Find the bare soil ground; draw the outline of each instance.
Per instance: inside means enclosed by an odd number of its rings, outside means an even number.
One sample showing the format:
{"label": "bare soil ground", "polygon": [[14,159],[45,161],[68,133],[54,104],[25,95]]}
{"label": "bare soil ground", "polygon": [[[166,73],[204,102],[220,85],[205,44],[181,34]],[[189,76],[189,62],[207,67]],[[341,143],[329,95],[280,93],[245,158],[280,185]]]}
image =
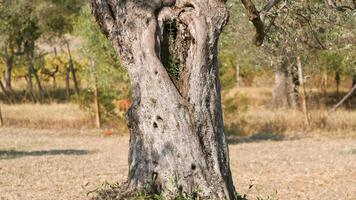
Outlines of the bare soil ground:
{"label": "bare soil ground", "polygon": [[[125,181],[127,173],[128,136],[99,137],[94,131],[66,131],[23,129],[0,129],[0,200],[65,200],[88,199],[86,193],[98,187],[106,181],[113,183]],[[304,138],[302,139],[271,141],[273,140],[240,140],[230,143],[230,152],[231,164],[235,185],[239,193],[248,195],[249,199],[256,199],[260,196],[264,199],[279,199],[284,200],[295,199],[302,200],[306,199],[315,200],[325,199],[330,200],[356,200],[356,140],[317,138]]]}

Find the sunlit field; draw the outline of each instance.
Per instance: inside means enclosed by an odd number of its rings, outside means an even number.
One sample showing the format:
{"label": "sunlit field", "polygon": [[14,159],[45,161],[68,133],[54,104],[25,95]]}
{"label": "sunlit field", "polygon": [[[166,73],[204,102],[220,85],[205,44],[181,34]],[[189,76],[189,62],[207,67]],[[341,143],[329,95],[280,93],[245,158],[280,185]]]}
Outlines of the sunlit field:
{"label": "sunlit field", "polygon": [[[235,187],[240,194],[247,194],[249,198],[276,199],[322,199],[326,196],[330,199],[351,199],[355,198],[356,191],[354,186],[356,182],[355,160],[356,146],[356,111],[341,109],[325,118],[325,110],[310,110],[310,125],[306,126],[303,121],[303,115],[301,111],[295,110],[276,110],[268,109],[264,104],[271,88],[261,88],[241,87],[235,91],[247,99],[252,99],[239,104],[245,103],[247,108],[240,110],[236,109],[232,117],[225,114],[226,132],[230,146],[230,159]],[[125,128],[119,135],[109,127],[100,130],[93,128],[93,115],[74,104],[27,104],[1,105],[5,128],[0,130],[0,182],[2,186],[0,190],[0,199],[86,199],[95,195],[95,189],[110,188],[110,184],[125,181],[128,170],[127,161],[129,136]],[[226,113],[229,105],[223,105]]]}

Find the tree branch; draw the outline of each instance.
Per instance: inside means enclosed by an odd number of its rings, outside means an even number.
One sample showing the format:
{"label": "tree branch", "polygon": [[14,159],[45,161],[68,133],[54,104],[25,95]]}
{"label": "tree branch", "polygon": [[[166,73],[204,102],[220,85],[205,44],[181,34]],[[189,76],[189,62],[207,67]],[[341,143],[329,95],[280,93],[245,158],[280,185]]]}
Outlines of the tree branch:
{"label": "tree branch", "polygon": [[249,19],[253,24],[256,30],[256,34],[254,40],[254,44],[257,46],[261,46],[263,43],[264,39],[266,35],[265,26],[264,24],[265,18],[268,12],[275,6],[283,0],[269,0],[266,5],[265,5],[261,11],[258,11],[252,0],[241,0],[242,3],[247,11],[247,14]]}
{"label": "tree branch", "polygon": [[356,92],[356,85],[353,86],[353,87],[343,99],[331,109],[328,113],[328,115],[335,111],[336,111],[336,109],[342,105],[345,101],[351,97],[354,92]]}
{"label": "tree branch", "polygon": [[320,47],[320,49],[327,49],[327,48],[322,42],[319,38],[317,33],[316,32],[313,28],[313,25],[311,23],[309,18],[305,16],[300,13],[297,13],[298,17],[299,16],[306,21],[311,32],[315,40]]}
{"label": "tree branch", "polygon": [[266,14],[276,5],[282,1],[283,0],[270,0],[263,8],[260,12],[260,16],[262,21],[264,21]]}
{"label": "tree branch", "polygon": [[242,3],[247,11],[247,14],[249,19],[253,24],[254,25],[256,30],[256,34],[254,40],[254,44],[257,46],[261,46],[263,43],[265,36],[264,25],[263,21],[262,21],[259,13],[255,6],[251,0],[241,0]]}

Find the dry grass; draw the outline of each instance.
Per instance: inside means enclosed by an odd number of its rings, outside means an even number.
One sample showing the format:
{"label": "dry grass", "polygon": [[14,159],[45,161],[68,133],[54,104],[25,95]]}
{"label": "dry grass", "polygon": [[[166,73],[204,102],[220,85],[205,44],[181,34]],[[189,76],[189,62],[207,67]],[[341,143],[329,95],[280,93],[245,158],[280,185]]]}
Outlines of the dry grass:
{"label": "dry grass", "polygon": [[235,124],[232,128],[240,127],[240,134],[246,135],[250,135],[258,133],[266,133],[283,134],[291,136],[298,134],[317,134],[321,132],[325,135],[329,135],[335,137],[356,137],[356,112],[341,110],[331,114],[329,117],[325,118],[325,112],[317,110],[310,111],[310,125],[305,125],[302,112],[294,110],[275,110],[265,109],[253,109],[249,110],[244,114],[243,119],[239,118],[231,119],[225,123]]}
{"label": "dry grass", "polygon": [[[47,200],[87,200],[93,193],[88,197],[88,192],[94,191],[105,182],[113,183],[117,182],[121,183],[126,180],[128,169],[127,158],[129,137],[101,137],[85,133],[77,134],[71,131],[60,133],[56,130],[43,130],[6,128],[0,130],[0,199],[13,200],[26,199]],[[307,139],[272,141],[254,141],[234,143],[229,143],[230,164],[235,187],[240,194],[247,194],[249,199],[272,199],[267,196],[283,200],[296,200],[307,199],[314,200],[327,199],[354,200],[356,196],[356,177],[355,140],[317,138],[305,138]],[[254,186],[249,189],[249,185]]]}
{"label": "dry grass", "polygon": [[54,104],[23,104],[5,105],[1,105],[2,112],[5,126],[10,127],[35,128],[93,128],[91,117],[89,113],[82,110],[78,105],[72,104]]}
{"label": "dry grass", "polygon": [[[223,99],[224,117],[227,133],[234,135],[252,136],[261,134],[278,135],[292,137],[302,135],[325,135],[335,137],[356,137],[356,111],[350,109],[341,109],[333,113],[327,118],[325,118],[325,109],[311,104],[316,100],[311,101],[309,105],[312,109],[309,111],[310,121],[310,125],[306,126],[303,120],[303,115],[301,111],[297,110],[273,110],[271,101],[272,97],[271,92],[273,88],[267,87],[238,87],[223,93]],[[75,104],[63,104],[54,103],[50,104],[25,104],[1,105],[5,126],[10,127],[32,128],[45,129],[51,128],[60,129],[90,129],[94,127],[93,118],[89,112],[85,111]],[[114,132],[121,132],[127,133],[128,131],[124,122],[117,120],[105,122],[106,127],[112,129],[118,129]],[[104,134],[111,135],[113,132],[109,132]]]}
{"label": "dry grass", "polygon": [[236,88],[228,92],[223,94],[224,108],[224,116],[226,129],[229,134],[236,135],[250,136],[262,134],[270,134],[291,137],[303,135],[304,136],[316,136],[320,135],[333,137],[352,138],[356,138],[356,111],[350,108],[348,109],[342,108],[326,117],[326,111],[325,106],[323,107],[315,104],[315,97],[309,101],[309,105],[310,109],[308,113],[309,115],[310,125],[305,125],[303,114],[300,110],[286,109],[276,110],[272,108],[271,98],[272,100],[271,88],[263,87],[259,88],[247,87],[242,88]]}
{"label": "dry grass", "polygon": [[[231,165],[235,185],[238,191],[243,194],[248,194],[249,199],[256,199],[272,195],[279,199],[355,199],[355,151],[355,139],[334,139],[338,138],[356,138],[356,111],[341,109],[331,115],[325,120],[325,110],[313,108],[310,112],[310,126],[304,126],[302,113],[297,110],[270,110],[271,94],[271,88],[243,88],[224,94],[224,100],[229,96],[232,100],[224,104],[226,129],[232,135],[241,135],[245,137],[229,137]],[[111,131],[92,131],[84,128],[93,128],[92,116],[75,104],[56,104],[33,104],[1,105],[5,125],[12,128],[0,129],[0,199],[88,199],[87,192],[94,190],[104,182],[123,182],[127,175],[128,137],[101,137],[113,135]],[[328,138],[321,137],[315,138],[315,136],[327,136]],[[249,190],[250,184],[255,186]]]}

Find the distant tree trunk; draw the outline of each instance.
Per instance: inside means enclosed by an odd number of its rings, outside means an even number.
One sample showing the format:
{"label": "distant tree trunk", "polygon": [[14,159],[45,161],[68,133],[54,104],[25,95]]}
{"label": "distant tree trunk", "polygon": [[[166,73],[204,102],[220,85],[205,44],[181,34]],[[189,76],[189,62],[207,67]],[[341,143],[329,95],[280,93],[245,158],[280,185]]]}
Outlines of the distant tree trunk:
{"label": "distant tree trunk", "polygon": [[79,94],[80,90],[79,89],[78,83],[75,70],[73,65],[73,61],[71,60],[70,59],[69,68],[70,72],[71,72],[74,85],[74,87],[76,94]]}
{"label": "distant tree trunk", "polygon": [[66,43],[69,59],[68,66],[69,70],[72,75],[73,83],[74,83],[74,87],[76,94],[79,94],[80,90],[79,89],[78,83],[75,70],[74,67],[72,56],[69,45],[69,43],[67,40]]}
{"label": "distant tree trunk", "polygon": [[2,91],[6,96],[7,94],[7,92],[5,87],[2,81],[0,81],[0,87]]}
{"label": "distant tree trunk", "polygon": [[27,79],[28,83],[28,87],[30,96],[33,102],[36,102],[36,100],[33,90],[32,74],[33,73],[29,70],[31,69],[28,69],[28,75]]}
{"label": "distant tree trunk", "polygon": [[1,80],[0,83],[0,87],[5,96],[10,103],[12,100],[11,96],[7,90],[6,89],[3,83],[2,82]]}
{"label": "distant tree trunk", "polygon": [[95,118],[96,128],[100,129],[101,127],[101,117],[100,108],[99,97],[99,93],[97,85],[97,79],[95,74],[94,76],[94,100],[95,114]]}
{"label": "distant tree trunk", "polygon": [[307,127],[309,124],[309,117],[308,113],[307,106],[305,87],[304,81],[303,68],[302,63],[299,55],[297,58],[298,73],[299,81],[299,95],[301,103],[301,105],[304,117],[304,123]]}
{"label": "distant tree trunk", "polygon": [[180,194],[194,194],[200,199],[233,200],[235,191],[230,170],[227,144],[225,138],[223,126],[218,65],[217,58],[217,42],[223,27],[226,23],[228,18],[227,9],[222,0],[166,0],[148,1],[136,0],[126,1],[92,0],[93,13],[103,32],[112,42],[120,59],[125,66],[130,76],[132,88],[132,105],[127,114],[127,120],[131,135],[130,141],[128,188],[141,190],[148,185],[151,193],[161,193],[168,199],[173,199]]}
{"label": "distant tree trunk", "polygon": [[55,73],[52,77],[52,86],[53,88],[57,88],[56,76]]}
{"label": "distant tree trunk", "polygon": [[12,91],[12,86],[11,81],[12,83],[12,76],[11,78],[12,74],[13,62],[13,57],[11,56],[7,58],[6,59],[6,67],[4,77],[5,85],[5,89],[9,91]]}
{"label": "distant tree trunk", "polygon": [[[56,75],[59,71],[59,66],[57,63],[55,66],[55,70],[51,72],[52,82],[52,84],[53,88],[57,88]],[[57,50],[55,46],[54,49],[55,58],[57,58]]]}
{"label": "distant tree trunk", "polygon": [[281,65],[275,69],[275,84],[273,90],[272,97],[273,95],[273,107],[276,109],[287,109],[289,108],[296,109],[298,104],[297,102],[298,94],[298,76],[297,69],[294,68],[286,59],[285,61],[283,61]]}
{"label": "distant tree trunk", "polygon": [[101,127],[101,114],[100,107],[99,94],[97,77],[96,66],[95,62],[91,58],[90,63],[90,72],[92,76],[91,76],[93,84],[93,91],[94,91],[93,95],[95,115],[95,120],[96,128],[100,129]]}
{"label": "distant tree trunk", "polygon": [[336,96],[338,100],[339,98],[339,93],[340,83],[341,79],[339,71],[336,71],[335,74],[336,89]]}
{"label": "distant tree trunk", "polygon": [[15,54],[12,47],[9,43],[5,41],[4,44],[3,53],[5,61],[5,66],[4,79],[5,89],[10,92],[13,92],[12,87],[12,72],[14,61]]}
{"label": "distant tree trunk", "polygon": [[1,104],[0,107],[0,127],[3,127],[4,126],[4,122],[2,113]]}
{"label": "distant tree trunk", "polygon": [[27,66],[28,64],[27,69],[28,71],[27,76],[28,88],[30,96],[33,102],[37,101],[36,100],[33,90],[33,88],[32,75],[34,74],[34,70],[32,61],[32,57],[29,52],[28,54],[27,52],[26,56],[27,60]]}
{"label": "distant tree trunk", "polygon": [[324,70],[322,76],[322,90],[324,98],[327,98],[327,94],[328,82],[328,74],[326,70]]}
{"label": "distant tree trunk", "polygon": [[288,80],[287,84],[289,95],[288,97],[289,107],[293,109],[297,109],[298,105],[298,101],[299,89],[298,91],[299,84],[298,71],[298,67],[295,65],[291,65],[293,64],[289,63],[288,70]]}
{"label": "distant tree trunk", "polygon": [[274,108],[279,109],[285,109],[289,107],[288,104],[288,75],[287,64],[288,63],[284,62],[280,66],[275,69],[275,82],[273,90],[273,104]]}
{"label": "distant tree trunk", "polygon": [[[35,78],[37,86],[39,92],[40,100],[42,100],[43,96],[44,98],[45,93],[42,86],[41,81],[38,75],[36,70],[34,68],[32,69],[34,73],[33,74]],[[33,68],[33,65],[32,66]]]}
{"label": "distant tree trunk", "polygon": [[[350,88],[354,88],[354,87],[356,84],[356,73],[354,73],[352,77],[352,87]],[[352,99],[353,98],[356,96],[355,93],[352,95]]]}
{"label": "distant tree trunk", "polygon": [[42,100],[44,96],[44,91],[42,87],[41,80],[37,73],[37,70],[34,68],[33,63],[33,58],[31,58],[31,61],[30,59],[28,67],[30,68],[29,70],[33,76],[34,76],[36,81],[37,87],[39,94],[39,100]]}
{"label": "distant tree trunk", "polygon": [[67,100],[69,100],[71,95],[70,90],[70,71],[68,67],[66,67],[65,74],[65,80],[66,90],[66,94]]}
{"label": "distant tree trunk", "polygon": [[239,86],[241,77],[240,76],[240,66],[238,63],[236,66],[236,86]]}

